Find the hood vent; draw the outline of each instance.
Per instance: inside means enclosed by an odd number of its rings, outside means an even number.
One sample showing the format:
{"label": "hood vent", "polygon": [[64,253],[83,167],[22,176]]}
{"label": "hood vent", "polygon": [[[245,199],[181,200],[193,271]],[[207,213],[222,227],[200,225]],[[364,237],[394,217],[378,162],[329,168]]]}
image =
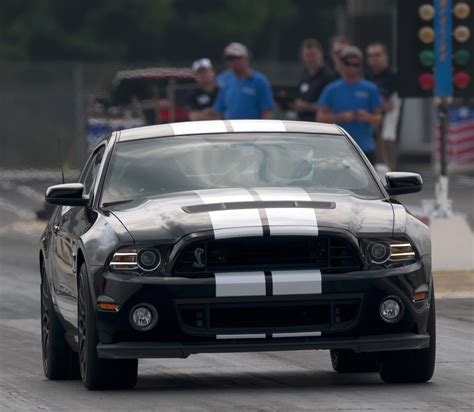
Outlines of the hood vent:
{"label": "hood vent", "polygon": [[281,208],[302,208],[325,209],[335,209],[336,205],[335,202],[313,201],[257,201],[253,202],[233,202],[223,203],[203,204],[187,206],[182,207],[182,210],[188,213],[200,213],[224,210],[249,209]]}

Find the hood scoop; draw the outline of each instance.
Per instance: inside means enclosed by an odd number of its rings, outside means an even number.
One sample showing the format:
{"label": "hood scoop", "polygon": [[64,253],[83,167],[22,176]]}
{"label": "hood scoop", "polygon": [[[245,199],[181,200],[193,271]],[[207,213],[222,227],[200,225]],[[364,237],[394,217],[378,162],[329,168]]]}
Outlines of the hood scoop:
{"label": "hood scoop", "polygon": [[255,209],[282,208],[301,208],[324,209],[335,209],[336,205],[335,202],[315,201],[247,201],[245,202],[231,202],[221,203],[203,204],[186,206],[182,207],[182,210],[187,213],[202,213],[215,211],[230,210]]}

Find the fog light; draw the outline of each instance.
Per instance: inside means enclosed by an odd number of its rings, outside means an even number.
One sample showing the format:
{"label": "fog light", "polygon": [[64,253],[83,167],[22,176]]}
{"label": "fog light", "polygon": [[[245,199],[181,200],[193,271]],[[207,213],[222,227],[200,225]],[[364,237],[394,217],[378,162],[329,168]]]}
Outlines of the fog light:
{"label": "fog light", "polygon": [[151,329],[155,326],[158,319],[158,316],[155,308],[150,305],[146,304],[139,304],[134,307],[131,312],[130,317],[130,322],[134,328],[140,331],[146,331]]}
{"label": "fog light", "polygon": [[384,321],[390,323],[394,323],[398,322],[401,318],[402,314],[402,309],[401,302],[397,298],[393,297],[389,297],[384,299],[380,305],[379,309],[380,315]]}

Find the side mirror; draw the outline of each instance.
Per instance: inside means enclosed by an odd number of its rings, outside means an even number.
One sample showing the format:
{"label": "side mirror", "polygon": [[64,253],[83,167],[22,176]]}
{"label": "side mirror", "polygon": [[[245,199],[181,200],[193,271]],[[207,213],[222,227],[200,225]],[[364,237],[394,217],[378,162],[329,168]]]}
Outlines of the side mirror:
{"label": "side mirror", "polygon": [[88,196],[83,196],[84,187],[82,183],[71,183],[67,184],[62,184],[48,187],[46,191],[45,199],[47,203],[56,205],[69,206],[85,206],[89,200]]}
{"label": "side mirror", "polygon": [[390,172],[385,174],[386,184],[386,188],[387,192],[391,195],[398,195],[402,194],[415,193],[421,191],[423,187],[423,181],[420,175],[416,173],[404,172]]}

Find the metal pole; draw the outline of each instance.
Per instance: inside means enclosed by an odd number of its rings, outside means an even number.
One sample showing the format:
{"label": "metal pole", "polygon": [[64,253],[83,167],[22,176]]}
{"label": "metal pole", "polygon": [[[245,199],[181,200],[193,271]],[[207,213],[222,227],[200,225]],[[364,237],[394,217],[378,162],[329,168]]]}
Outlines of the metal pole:
{"label": "metal pole", "polygon": [[440,171],[439,180],[436,186],[436,204],[434,214],[435,217],[445,218],[452,215],[450,203],[448,199],[448,178],[446,144],[447,143],[448,123],[449,105],[451,102],[453,93],[452,78],[452,0],[434,0],[435,14],[434,22],[435,34],[435,65],[434,69],[435,81],[435,91],[440,119]]}
{"label": "metal pole", "polygon": [[439,105],[440,127],[440,176],[448,176],[447,169],[447,156],[446,149],[448,122],[448,105],[447,101],[443,99]]}
{"label": "metal pole", "polygon": [[448,172],[447,145],[448,124],[449,104],[451,99],[447,98],[438,99],[438,107],[440,122],[439,126],[440,138],[440,174],[435,189],[436,203],[433,217],[445,218],[452,215],[451,205],[448,196],[449,187]]}

